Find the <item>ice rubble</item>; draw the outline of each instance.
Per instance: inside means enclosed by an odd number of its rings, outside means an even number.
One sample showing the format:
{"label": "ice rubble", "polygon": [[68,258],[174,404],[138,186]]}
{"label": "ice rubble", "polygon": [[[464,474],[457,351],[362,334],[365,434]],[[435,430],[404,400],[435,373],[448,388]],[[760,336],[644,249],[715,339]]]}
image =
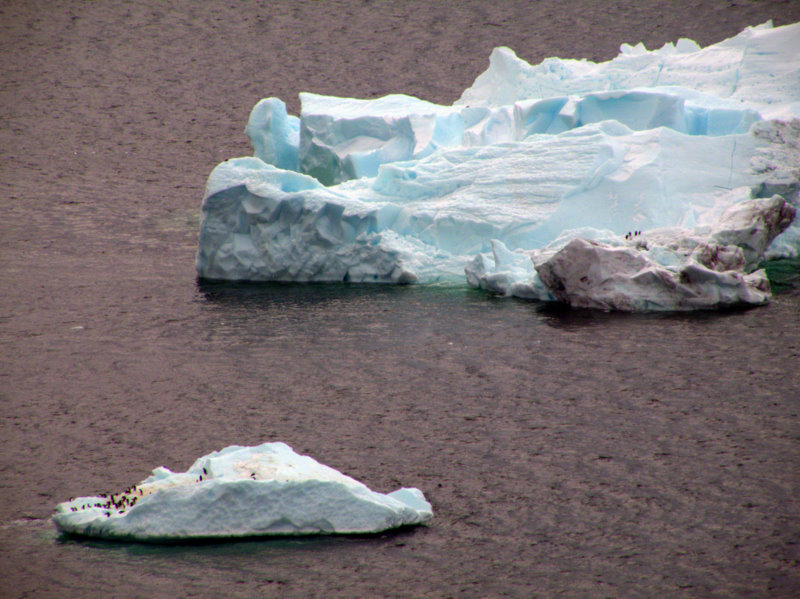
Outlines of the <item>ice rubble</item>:
{"label": "ice rubble", "polygon": [[111,539],[146,541],[172,541],[202,538],[229,538],[250,536],[349,533],[373,533],[401,526],[420,524],[433,517],[431,506],[417,488],[403,488],[388,494],[373,492],[363,484],[307,456],[298,455],[287,444],[276,442],[253,447],[231,446],[200,458],[184,473],[175,473],[163,467],[156,468],[151,476],[121,493],[77,498],[58,505],[53,519],[58,529],[67,533]]}
{"label": "ice rubble", "polygon": [[[619,56],[605,64],[553,58],[531,67],[504,47],[493,51],[489,67],[453,106],[442,106],[399,94],[368,101],[301,93],[301,117],[290,116],[277,98],[264,99],[253,108],[246,130],[255,156],[224,161],[211,173],[206,188],[197,262],[199,276],[210,279],[267,281],[464,282],[500,294],[623,310],[669,310],[760,304],[769,298],[769,285],[757,266],[762,257],[795,256],[800,252],[800,224],[794,221],[800,177],[800,24],[777,28],[765,23],[703,50],[687,39],[654,51],[623,45]],[[749,224],[732,228],[726,223],[737,214]]]}

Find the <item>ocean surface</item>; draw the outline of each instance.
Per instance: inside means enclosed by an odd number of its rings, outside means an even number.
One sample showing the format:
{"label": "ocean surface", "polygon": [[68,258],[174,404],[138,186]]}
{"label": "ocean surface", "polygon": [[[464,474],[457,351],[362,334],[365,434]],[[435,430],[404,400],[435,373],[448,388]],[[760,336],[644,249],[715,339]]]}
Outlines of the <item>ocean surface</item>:
{"label": "ocean surface", "polygon": [[[573,310],[491,297],[470,289],[378,286],[200,284],[191,277],[163,277],[144,259],[138,269],[128,260],[107,288],[70,287],[48,299],[62,316],[41,322],[35,331],[22,328],[28,309],[23,301],[3,314],[3,348],[15,359],[4,363],[3,461],[0,488],[0,563],[4,596],[297,596],[533,595],[537,593],[596,596],[791,596],[800,586],[798,504],[800,296],[795,289],[776,296],[769,306],[742,312],[639,316]],[[183,470],[198,456],[231,444],[249,445],[279,439],[385,493],[402,486],[419,486],[434,505],[435,517],[428,526],[374,537],[259,540],[245,542],[156,546],[86,541],[58,536],[48,516],[56,503],[71,496],[121,489],[144,478],[154,466]],[[104,299],[86,310],[85,293]]]}
{"label": "ocean surface", "polygon": [[[796,597],[800,592],[800,293],[797,263],[784,263],[772,273],[783,281],[769,306],[745,311],[656,315],[614,314],[498,298],[464,287],[210,284],[195,279],[194,260],[203,183],[217,161],[249,152],[242,132],[250,107],[261,97],[305,90],[365,97],[397,90],[449,103],[487,64],[491,46],[509,44],[528,60],[570,52],[606,60],[621,41],[657,46],[683,34],[711,44],[765,19],[800,20],[792,3],[684,4],[702,23],[659,11],[660,2],[633,3],[615,13],[605,6],[549,17],[547,6],[507,3],[490,12],[479,2],[431,3],[414,15],[389,3],[370,10],[354,3],[298,3],[244,14],[231,4],[92,2],[0,2],[0,48],[6,57],[0,65],[0,584],[0,597],[533,597]],[[374,536],[261,539],[224,543],[157,545],[100,542],[60,536],[49,519],[56,504],[73,496],[118,490],[144,479],[157,465],[180,471],[211,450],[278,440],[383,492],[416,485],[434,505],[429,525]],[[408,70],[429,43],[437,52],[417,75]],[[384,67],[364,46],[383,44]],[[550,17],[561,29],[536,29]],[[281,60],[303,68],[274,71]]]}

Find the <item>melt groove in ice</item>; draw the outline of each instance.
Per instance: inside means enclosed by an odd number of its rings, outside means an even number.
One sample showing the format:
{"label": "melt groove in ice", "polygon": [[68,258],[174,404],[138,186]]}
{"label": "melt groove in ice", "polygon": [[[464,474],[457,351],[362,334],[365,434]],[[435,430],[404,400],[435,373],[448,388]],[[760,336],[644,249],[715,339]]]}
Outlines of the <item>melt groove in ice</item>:
{"label": "melt groove in ice", "polygon": [[367,101],[302,93],[300,117],[288,115],[283,101],[271,97],[255,105],[246,128],[255,156],[224,161],[210,174],[204,199],[197,263],[199,277],[222,280],[423,283],[468,284],[498,294],[595,307],[636,311],[710,308],[766,303],[770,285],[757,266],[763,258],[800,255],[800,227],[795,218],[800,177],[800,23],[774,29],[769,22],[705,49],[686,39],[654,51],[623,44],[619,56],[605,63],[550,58],[532,67],[506,48],[494,49],[488,67],[451,107],[399,94]]}

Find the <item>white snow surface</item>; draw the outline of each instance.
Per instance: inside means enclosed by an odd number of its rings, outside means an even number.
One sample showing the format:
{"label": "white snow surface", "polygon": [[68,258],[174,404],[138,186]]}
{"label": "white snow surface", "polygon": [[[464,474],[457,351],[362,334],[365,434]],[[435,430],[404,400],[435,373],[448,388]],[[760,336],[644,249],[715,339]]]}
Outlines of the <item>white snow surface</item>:
{"label": "white snow surface", "polygon": [[231,446],[200,458],[184,473],[175,473],[163,467],[155,468],[152,475],[137,485],[111,496],[94,496],[82,497],[58,504],[53,519],[58,529],[68,533],[111,539],[145,541],[173,541],[201,538],[230,538],[251,536],[350,533],[374,533],[401,526],[420,524],[433,517],[432,508],[417,488],[403,488],[388,494],[373,492],[360,482],[316,461],[310,457],[297,454],[287,444],[275,442],[253,447]]}
{"label": "white snow surface", "polygon": [[[705,49],[686,39],[654,51],[623,44],[619,57],[604,63],[551,58],[533,67],[505,47],[493,50],[489,67],[452,107],[398,94],[368,101],[303,93],[300,117],[288,115],[284,103],[274,97],[257,103],[246,128],[255,156],[225,161],[211,173],[206,188],[197,259],[197,271],[202,278],[225,280],[426,283],[469,284],[497,294],[632,311],[691,309],[762,304],[770,297],[765,275],[753,272],[762,258],[800,256],[800,226],[795,218],[800,184],[800,23],[774,29],[769,22]],[[542,277],[542,264],[565,249],[594,248],[576,262],[585,270],[602,261],[605,279],[573,272],[593,282],[564,294],[552,277]],[[727,276],[690,276],[708,253],[736,254],[747,254],[744,261],[714,263],[713,271]],[[714,238],[725,226],[722,218],[741,203],[752,227]],[[604,262],[600,248],[625,250],[633,260]],[[613,290],[614,301],[595,301],[590,298],[600,287]],[[663,282],[670,278],[693,283],[671,287]],[[649,268],[662,273],[657,277],[642,276]]]}

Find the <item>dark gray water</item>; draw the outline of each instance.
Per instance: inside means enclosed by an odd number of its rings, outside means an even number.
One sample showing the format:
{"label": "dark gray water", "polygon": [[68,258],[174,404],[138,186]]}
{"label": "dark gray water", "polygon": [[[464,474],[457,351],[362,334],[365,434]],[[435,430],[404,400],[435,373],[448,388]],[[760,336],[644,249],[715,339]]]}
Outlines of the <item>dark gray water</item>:
{"label": "dark gray water", "polygon": [[[769,306],[744,312],[643,316],[568,311],[520,301],[496,299],[466,288],[199,285],[192,268],[204,179],[217,161],[250,152],[241,131],[254,101],[273,94],[285,98],[296,112],[298,90],[366,97],[400,91],[448,103],[486,66],[490,48],[506,43],[532,62],[552,54],[608,59],[622,41],[655,47],[684,35],[711,44],[770,17],[780,24],[800,19],[800,4],[780,2],[684,3],[668,14],[656,0],[620,4],[578,3],[556,10],[548,3],[425,2],[414,5],[327,3],[239,4],[102,0],[94,3],[0,1],[0,394],[0,597],[537,596],[796,597],[800,592],[800,289],[790,284]],[[56,503],[80,494],[125,488],[161,465],[180,471],[213,449],[281,440],[381,492],[417,485],[433,503],[435,516],[428,526],[372,537],[267,540],[170,546],[100,543],[58,537],[49,518]]]}
{"label": "dark gray water", "polygon": [[[722,314],[635,316],[560,310],[531,303],[492,299],[471,290],[414,287],[197,285],[190,279],[162,283],[161,294],[131,279],[118,280],[143,307],[134,313],[112,306],[91,318],[60,321],[36,335],[8,334],[18,319],[8,315],[2,345],[38,361],[34,367],[14,359],[4,395],[1,555],[4,589],[53,596],[180,596],[335,595],[529,595],[536,592],[586,595],[789,596],[798,588],[798,365],[800,358],[800,299],[796,293],[781,294],[767,308]],[[406,484],[420,487],[433,503],[436,518],[426,527],[375,537],[262,541],[164,547],[89,542],[58,538],[47,518],[55,503],[73,495],[124,487],[145,477],[157,464],[184,470],[195,457],[230,444],[253,444],[280,439],[384,493]],[[169,305],[161,295],[177,295]]]}

